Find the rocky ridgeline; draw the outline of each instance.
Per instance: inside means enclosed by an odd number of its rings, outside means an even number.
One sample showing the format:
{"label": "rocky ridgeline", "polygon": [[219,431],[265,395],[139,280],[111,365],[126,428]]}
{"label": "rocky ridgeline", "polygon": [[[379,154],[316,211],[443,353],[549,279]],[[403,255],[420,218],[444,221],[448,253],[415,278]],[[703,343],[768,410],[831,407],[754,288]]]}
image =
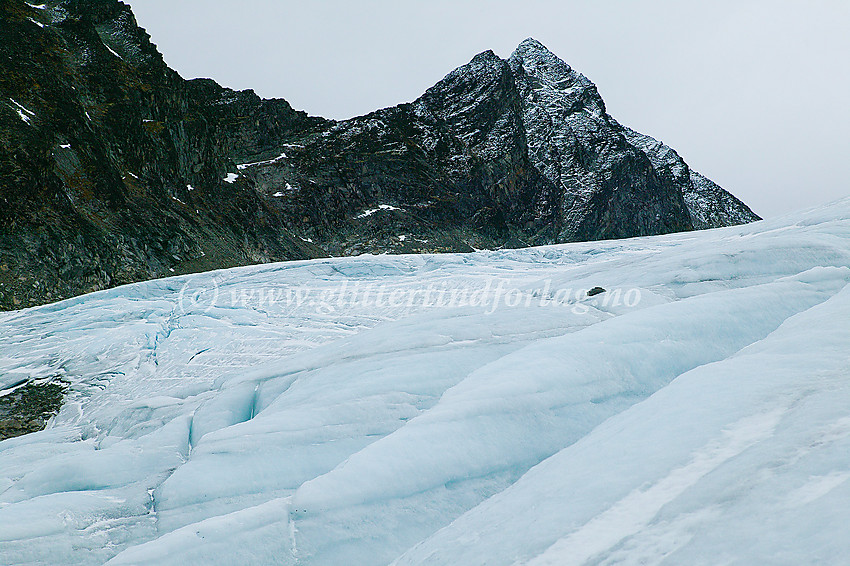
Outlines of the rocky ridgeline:
{"label": "rocky ridgeline", "polygon": [[648,235],[748,222],[759,219],[742,202],[687,166],[673,149],[620,125],[609,116],[595,86],[533,39],[525,40],[506,62],[488,50],[454,71],[415,101],[341,122],[306,116],[282,100],[262,100],[251,91],[234,92],[206,79],[184,80],[166,64],[127,6],[115,0],[64,0],[36,6],[17,0],[2,0],[0,10],[0,307],[8,309],[43,303],[115,285],[166,275],[263,262],[371,252],[409,253],[454,251]]}

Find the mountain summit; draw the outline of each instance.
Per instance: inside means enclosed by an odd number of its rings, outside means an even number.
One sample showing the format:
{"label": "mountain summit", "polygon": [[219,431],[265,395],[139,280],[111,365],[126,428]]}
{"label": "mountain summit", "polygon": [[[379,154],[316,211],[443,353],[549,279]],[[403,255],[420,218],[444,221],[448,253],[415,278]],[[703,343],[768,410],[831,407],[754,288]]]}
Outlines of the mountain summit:
{"label": "mountain summit", "polygon": [[234,92],[206,79],[184,80],[166,64],[126,4],[113,0],[66,0],[37,5],[11,0],[0,4],[0,250],[0,308],[18,308],[143,279],[253,263],[372,252],[412,253],[458,251],[640,236],[749,222],[758,219],[742,202],[690,168],[672,149],[611,119],[595,86],[534,39],[524,40],[507,61],[487,50],[452,72],[415,101],[339,122],[295,112],[285,100],[262,100],[251,91]]}

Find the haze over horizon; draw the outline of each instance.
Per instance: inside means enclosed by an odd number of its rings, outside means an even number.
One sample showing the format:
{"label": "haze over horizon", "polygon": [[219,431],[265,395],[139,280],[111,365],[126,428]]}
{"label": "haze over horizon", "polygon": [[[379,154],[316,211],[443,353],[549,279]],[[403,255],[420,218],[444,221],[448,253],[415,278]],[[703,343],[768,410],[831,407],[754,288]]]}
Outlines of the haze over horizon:
{"label": "haze over horizon", "polygon": [[415,99],[449,72],[489,48],[505,59],[525,37],[534,37],[597,85],[611,115],[623,124],[661,140],[677,150],[688,164],[736,195],[765,218],[824,203],[850,195],[841,167],[850,151],[850,110],[844,95],[850,85],[850,66],[845,58],[850,49],[850,4],[836,0],[773,2],[721,0],[710,5],[664,0],[636,3],[617,1],[598,4],[533,0],[520,5],[502,0],[488,3],[486,11],[473,2],[394,3],[384,0],[368,0],[354,5],[337,0],[323,2],[192,0],[175,3],[162,0],[128,0],[141,26],[149,32],[169,65],[186,78],[209,77],[232,89],[253,89],[261,96],[283,98],[298,109],[330,118],[343,119]]}

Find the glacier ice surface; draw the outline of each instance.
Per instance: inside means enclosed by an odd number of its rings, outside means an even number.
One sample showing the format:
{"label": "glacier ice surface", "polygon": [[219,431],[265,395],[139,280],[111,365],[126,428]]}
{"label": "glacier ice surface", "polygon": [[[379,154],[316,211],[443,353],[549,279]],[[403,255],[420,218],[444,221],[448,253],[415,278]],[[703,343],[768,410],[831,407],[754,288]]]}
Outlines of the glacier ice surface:
{"label": "glacier ice surface", "polygon": [[[0,563],[7,564],[556,564],[839,564],[850,552],[846,533],[850,481],[850,198],[828,206],[745,226],[638,239],[435,256],[366,256],[261,265],[134,284],[0,316],[0,394],[28,380],[58,378],[70,384],[66,402],[44,431],[0,442]],[[463,288],[493,301],[454,303],[441,300]],[[616,290],[635,290],[641,299],[630,304],[609,301]],[[589,298],[579,293],[597,285],[609,291]]]}

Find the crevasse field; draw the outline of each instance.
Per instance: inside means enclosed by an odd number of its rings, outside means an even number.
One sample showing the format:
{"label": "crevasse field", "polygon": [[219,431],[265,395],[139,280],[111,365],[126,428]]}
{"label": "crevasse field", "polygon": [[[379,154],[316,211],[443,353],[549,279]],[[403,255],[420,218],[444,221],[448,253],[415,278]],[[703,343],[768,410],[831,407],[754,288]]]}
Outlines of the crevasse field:
{"label": "crevasse field", "polygon": [[[0,564],[295,564],[312,565],[845,564],[850,552],[850,210],[849,199],[822,208],[746,226],[658,237],[462,255],[372,256],[265,265],[148,282],[101,292],[44,307],[0,314],[0,389],[5,393],[25,380],[54,378],[70,384],[66,402],[46,430],[0,443]],[[583,292],[597,285],[608,291],[588,298]]]}

